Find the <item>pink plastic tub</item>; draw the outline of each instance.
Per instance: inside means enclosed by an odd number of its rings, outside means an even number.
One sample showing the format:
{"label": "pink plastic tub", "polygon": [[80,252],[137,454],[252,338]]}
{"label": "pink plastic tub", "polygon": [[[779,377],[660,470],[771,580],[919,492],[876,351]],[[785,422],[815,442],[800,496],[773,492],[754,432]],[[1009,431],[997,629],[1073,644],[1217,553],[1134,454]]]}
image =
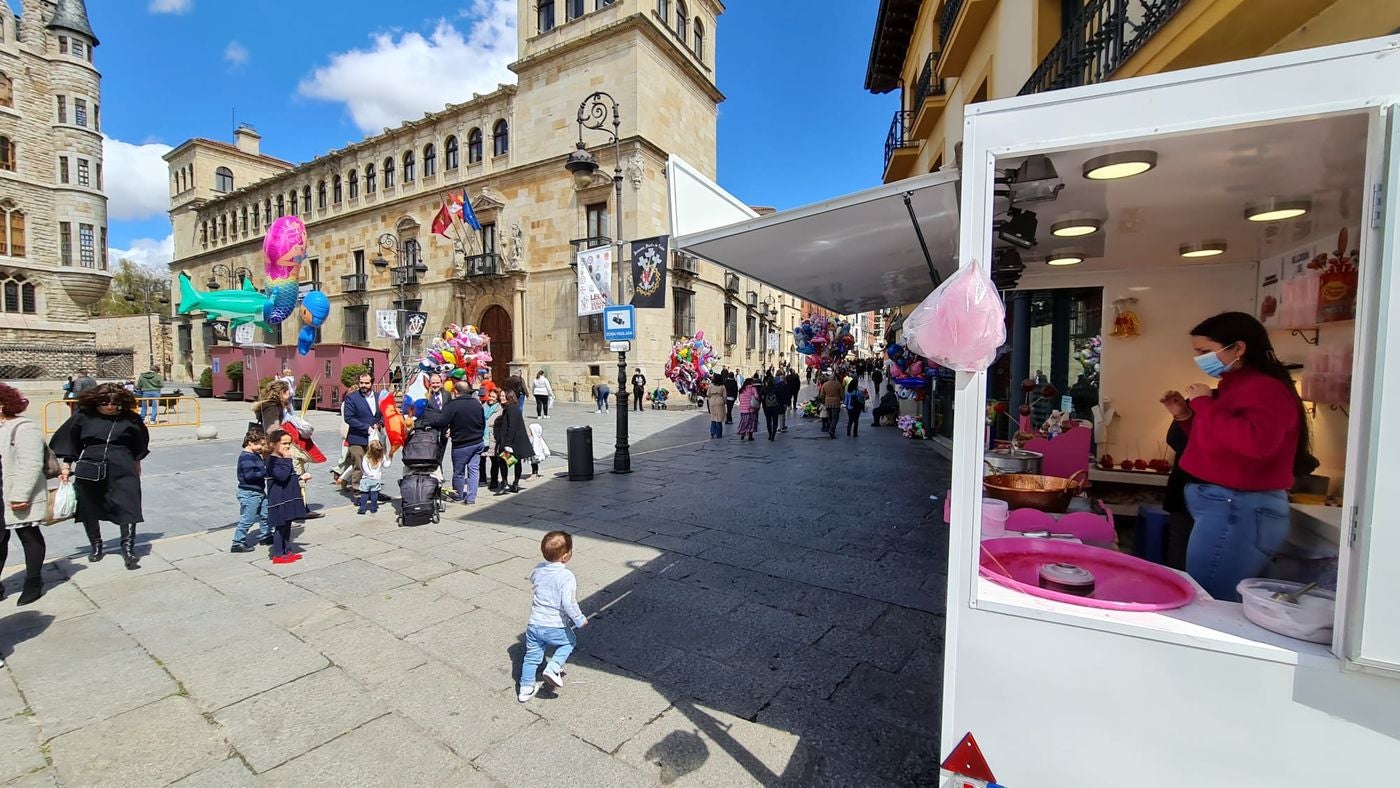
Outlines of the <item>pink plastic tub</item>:
{"label": "pink plastic tub", "polygon": [[[1069,542],[1020,537],[983,540],[980,564],[981,574],[996,583],[1034,596],[1077,605],[1103,609],[1146,612],[1168,610],[1183,607],[1195,599],[1195,589],[1188,580],[1168,568],[1131,556],[1105,549]],[[1095,582],[1094,591],[1089,596],[1079,596],[1039,587],[1040,566],[1049,563],[1069,563],[1093,573]]]}

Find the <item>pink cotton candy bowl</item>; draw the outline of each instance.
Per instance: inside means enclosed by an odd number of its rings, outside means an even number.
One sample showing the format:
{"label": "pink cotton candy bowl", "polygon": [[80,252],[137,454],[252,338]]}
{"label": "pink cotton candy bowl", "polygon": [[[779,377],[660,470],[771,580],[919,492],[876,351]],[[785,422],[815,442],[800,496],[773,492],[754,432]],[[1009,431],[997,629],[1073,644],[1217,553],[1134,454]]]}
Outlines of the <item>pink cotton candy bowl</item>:
{"label": "pink cotton candy bowl", "polygon": [[[1138,558],[1102,548],[1058,540],[1013,537],[983,540],[980,564],[981,574],[996,583],[1033,596],[1093,608],[1140,612],[1162,611],[1183,607],[1195,599],[1196,591],[1191,583],[1170,569]],[[1094,591],[1086,597],[1043,588],[1039,585],[1040,569],[1044,564],[1070,564],[1088,571],[1094,578]]]}

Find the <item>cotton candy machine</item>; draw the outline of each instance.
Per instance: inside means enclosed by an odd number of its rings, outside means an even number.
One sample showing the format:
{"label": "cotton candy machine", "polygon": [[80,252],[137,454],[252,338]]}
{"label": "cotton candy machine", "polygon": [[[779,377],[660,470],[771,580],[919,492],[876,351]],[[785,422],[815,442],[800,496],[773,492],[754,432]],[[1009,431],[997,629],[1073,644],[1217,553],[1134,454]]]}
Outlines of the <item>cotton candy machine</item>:
{"label": "cotton candy machine", "polygon": [[1018,537],[983,540],[980,564],[981,574],[996,583],[1034,596],[1088,607],[1139,612],[1168,610],[1185,606],[1196,598],[1195,587],[1185,578],[1165,567],[1114,551],[1071,542]]}

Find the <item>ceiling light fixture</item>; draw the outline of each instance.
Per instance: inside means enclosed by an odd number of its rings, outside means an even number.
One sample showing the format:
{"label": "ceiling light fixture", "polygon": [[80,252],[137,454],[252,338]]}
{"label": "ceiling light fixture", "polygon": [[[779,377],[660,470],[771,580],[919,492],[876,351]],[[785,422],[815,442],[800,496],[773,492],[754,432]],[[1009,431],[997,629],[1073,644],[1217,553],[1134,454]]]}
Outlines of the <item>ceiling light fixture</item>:
{"label": "ceiling light fixture", "polygon": [[1179,247],[1179,255],[1184,258],[1202,258],[1216,256],[1225,253],[1228,244],[1224,241],[1206,241],[1193,244],[1184,244]]}
{"label": "ceiling light fixture", "polygon": [[1093,180],[1110,180],[1126,178],[1144,173],[1154,168],[1157,164],[1157,153],[1149,150],[1138,150],[1112,153],[1090,159],[1083,166],[1083,177]]}
{"label": "ceiling light fixture", "polygon": [[1291,199],[1276,197],[1250,203],[1245,208],[1245,218],[1250,221],[1257,222],[1272,222],[1295,218],[1306,214],[1311,208],[1311,201],[1307,199]]}
{"label": "ceiling light fixture", "polygon": [[1102,220],[1087,218],[1079,218],[1077,219],[1066,219],[1052,224],[1051,230],[1053,235],[1059,237],[1080,237],[1094,234],[1102,228]]}
{"label": "ceiling light fixture", "polygon": [[1075,250],[1061,250],[1050,254],[1046,261],[1047,265],[1059,267],[1070,266],[1078,264],[1084,261],[1085,257],[1085,253]]}

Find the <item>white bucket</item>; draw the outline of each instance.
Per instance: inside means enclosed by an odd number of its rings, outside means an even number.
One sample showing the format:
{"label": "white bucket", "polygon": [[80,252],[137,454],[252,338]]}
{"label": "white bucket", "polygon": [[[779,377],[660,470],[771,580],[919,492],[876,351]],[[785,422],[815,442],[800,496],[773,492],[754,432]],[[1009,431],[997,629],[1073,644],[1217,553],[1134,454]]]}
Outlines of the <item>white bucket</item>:
{"label": "white bucket", "polygon": [[1006,535],[1006,524],[1009,517],[1009,506],[1007,502],[995,499],[985,498],[982,503],[981,534],[983,539],[994,538],[999,538]]}

